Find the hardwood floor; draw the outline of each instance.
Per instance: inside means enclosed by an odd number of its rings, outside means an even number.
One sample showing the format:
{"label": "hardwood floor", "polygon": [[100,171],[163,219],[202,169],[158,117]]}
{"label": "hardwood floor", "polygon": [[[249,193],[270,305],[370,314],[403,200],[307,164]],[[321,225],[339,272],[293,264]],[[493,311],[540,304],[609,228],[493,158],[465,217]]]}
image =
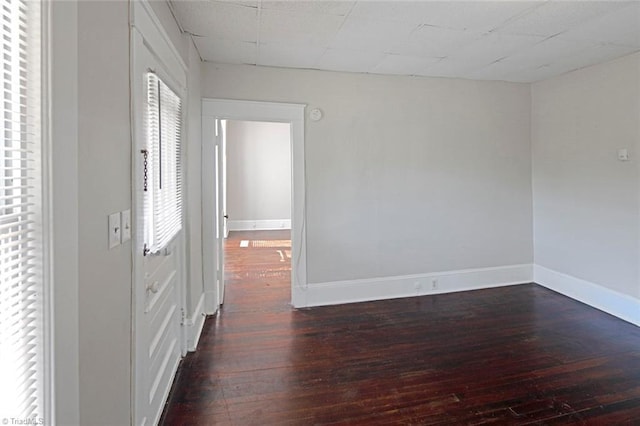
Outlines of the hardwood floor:
{"label": "hardwood floor", "polygon": [[[225,305],[219,315],[207,319],[198,350],[184,358],[163,418],[164,425],[213,425],[412,424],[416,425],[539,424],[640,425],[640,328],[533,284],[432,296],[296,310],[290,308],[288,234],[283,232],[232,233],[228,242],[227,285]],[[240,240],[250,240],[250,247],[240,248]]]}

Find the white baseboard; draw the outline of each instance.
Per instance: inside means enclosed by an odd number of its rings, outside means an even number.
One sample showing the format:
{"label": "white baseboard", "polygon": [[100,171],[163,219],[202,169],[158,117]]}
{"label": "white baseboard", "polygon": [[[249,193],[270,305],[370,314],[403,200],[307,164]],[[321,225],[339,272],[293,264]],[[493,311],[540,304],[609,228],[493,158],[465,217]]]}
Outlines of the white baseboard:
{"label": "white baseboard", "polygon": [[566,296],[608,313],[621,319],[636,325],[640,327],[640,300],[617,292],[600,285],[552,270],[538,265],[534,265],[534,282]]}
{"label": "white baseboard", "polygon": [[278,219],[276,220],[230,220],[226,223],[229,231],[237,231],[260,230],[268,230],[291,229],[291,219]]}
{"label": "white baseboard", "polygon": [[187,350],[191,352],[195,351],[203,328],[206,316],[204,310],[205,298],[205,294],[203,293],[200,298],[198,303],[191,317],[186,320],[184,324],[187,335]]}
{"label": "white baseboard", "polygon": [[306,307],[349,303],[427,295],[473,290],[527,283],[532,282],[533,273],[531,264],[496,267],[400,276],[330,282],[310,284],[305,288],[295,290],[294,298],[296,307]]}

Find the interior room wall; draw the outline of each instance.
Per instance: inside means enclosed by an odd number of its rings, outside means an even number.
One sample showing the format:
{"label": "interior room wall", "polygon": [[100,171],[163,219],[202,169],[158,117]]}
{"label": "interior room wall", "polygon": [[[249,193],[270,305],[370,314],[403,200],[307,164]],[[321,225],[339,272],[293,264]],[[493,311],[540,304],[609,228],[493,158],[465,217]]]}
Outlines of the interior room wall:
{"label": "interior room wall", "polygon": [[156,16],[162,25],[166,33],[169,38],[184,62],[188,63],[190,59],[189,54],[190,44],[193,44],[190,38],[182,33],[176,22],[167,0],[147,0]]}
{"label": "interior room wall", "polygon": [[318,122],[307,121],[305,126],[308,281],[314,283],[533,263],[531,190],[530,89],[528,84],[353,74],[204,63],[202,79],[204,97],[304,103],[322,110],[325,116]]}
{"label": "interior room wall", "polygon": [[289,123],[277,123],[228,120],[226,125],[227,159],[227,211],[230,229],[240,221],[270,223],[275,226],[277,222],[289,222],[289,226],[276,226],[289,228],[291,217],[291,172],[290,127]]}
{"label": "interior room wall", "polygon": [[51,424],[66,425],[80,425],[79,360],[79,323],[78,318],[79,290],[78,167],[78,2],[50,2],[50,40],[49,73],[50,143],[55,149],[51,150],[50,173],[50,198],[53,208],[50,227],[53,238],[50,242],[50,260],[54,266],[52,273],[52,299],[53,332],[52,351],[54,355],[50,371],[54,378],[63,378],[54,381],[53,419],[47,419]]}
{"label": "interior room wall", "polygon": [[186,210],[185,214],[186,222],[186,258],[188,263],[187,268],[187,314],[192,317],[204,293],[202,259],[202,236],[201,169],[202,152],[201,147],[201,127],[202,120],[201,103],[201,81],[200,68],[201,61],[198,53],[192,41],[188,39],[188,68],[187,81],[188,85],[186,119],[187,140],[186,153],[186,166],[183,170],[185,174]]}
{"label": "interior room wall", "polygon": [[109,214],[131,208],[131,145],[129,107],[129,6],[127,2],[99,1],[85,2],[78,2],[78,159],[79,203],[78,207],[79,247],[79,330],[80,424],[103,425],[129,424],[131,417],[131,306],[132,265],[130,241],[109,251],[107,219]]}
{"label": "interior room wall", "polygon": [[[610,62],[590,67],[532,85],[534,240],[536,265],[640,299],[639,265],[640,261],[640,161],[640,53]],[[618,149],[628,149],[629,161],[618,161]]]}

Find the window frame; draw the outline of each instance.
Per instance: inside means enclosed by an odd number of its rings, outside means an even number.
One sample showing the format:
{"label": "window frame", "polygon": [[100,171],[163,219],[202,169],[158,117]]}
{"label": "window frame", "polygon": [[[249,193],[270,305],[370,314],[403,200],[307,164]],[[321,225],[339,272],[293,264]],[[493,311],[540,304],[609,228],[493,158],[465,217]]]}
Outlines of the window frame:
{"label": "window frame", "polygon": [[[168,246],[184,227],[183,161],[184,109],[184,99],[165,80],[153,70],[149,70],[144,77],[147,93],[145,101],[145,127],[146,147],[144,151],[144,191],[143,195],[144,213],[144,254],[157,254]],[[177,104],[177,109],[173,111],[163,100]],[[162,117],[173,112],[176,112],[167,123]],[[167,125],[176,130],[175,134],[167,133]],[[176,140],[166,140],[165,136],[172,137]],[[151,128],[157,120],[157,129]],[[167,184],[163,187],[164,180],[170,180]],[[163,156],[163,151],[170,155]]]}
{"label": "window frame", "polygon": [[[36,411],[27,418],[20,419],[56,424],[55,414],[54,331],[55,327],[53,278],[54,272],[52,250],[54,243],[53,222],[52,135],[51,71],[52,67],[52,4],[46,1],[24,1],[27,6],[37,5],[37,11],[27,11],[27,25],[36,27],[31,34],[28,30],[24,40],[28,40],[27,49],[25,55],[27,63],[27,85],[35,83],[37,87],[35,93],[27,86],[26,96],[37,105],[32,117],[27,111],[25,121],[20,121],[20,126],[32,127],[29,121],[34,117],[37,121],[37,133],[35,137],[36,152],[18,161],[22,162],[29,161],[34,162],[34,175],[36,180],[31,196],[34,196],[33,209],[27,214],[35,216],[34,223],[30,232],[36,234],[30,250],[36,250],[36,281],[35,290],[38,295],[36,301],[32,302],[38,312],[36,321],[38,346],[35,357],[39,365],[34,377],[39,383],[36,390],[38,402]],[[29,43],[37,44],[35,51],[29,47]]]}

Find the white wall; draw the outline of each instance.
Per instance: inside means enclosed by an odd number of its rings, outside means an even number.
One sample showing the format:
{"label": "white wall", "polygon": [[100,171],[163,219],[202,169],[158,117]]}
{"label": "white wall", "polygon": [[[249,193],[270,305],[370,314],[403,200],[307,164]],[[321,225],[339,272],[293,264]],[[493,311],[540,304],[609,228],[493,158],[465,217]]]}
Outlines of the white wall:
{"label": "white wall", "polygon": [[236,221],[278,221],[291,219],[291,173],[290,128],[289,123],[277,123],[229,120],[226,125],[227,159],[227,212],[230,224]]}
{"label": "white wall", "polygon": [[189,50],[192,43],[191,39],[183,34],[177,24],[167,0],[147,0],[165,30],[167,35],[185,63],[189,63],[190,55]]}
{"label": "white wall", "polygon": [[[639,156],[640,132],[640,53],[614,61],[591,67],[532,85],[533,145],[533,179],[535,263],[542,267],[596,284],[626,295],[640,298],[639,266],[640,218]],[[631,161],[621,162],[616,159],[618,148],[628,148]]]}
{"label": "white wall", "polygon": [[51,190],[50,199],[53,205],[52,228],[53,239],[51,243],[53,270],[53,331],[55,338],[52,343],[54,356],[52,369],[55,399],[53,403],[54,419],[47,419],[51,424],[66,425],[80,424],[79,363],[79,332],[78,309],[79,304],[78,197],[78,48],[78,2],[50,2],[51,20],[50,37],[50,106],[51,146],[56,148],[51,150]]}
{"label": "white wall", "polygon": [[530,117],[530,88],[525,84],[368,75],[213,64],[203,64],[203,97],[304,103],[323,109],[324,117],[320,122],[307,122],[305,135],[307,202],[308,282],[313,283],[531,263],[533,259],[532,234]]}
{"label": "white wall", "polygon": [[79,145],[78,162],[79,197],[78,216],[79,238],[79,292],[80,424],[103,425],[122,425],[130,423],[131,407],[131,287],[132,281],[131,242],[108,251],[107,238],[107,215],[131,208],[131,147],[129,105],[129,6],[127,2],[96,1],[92,2],[78,2],[78,94],[79,122],[78,135]]}
{"label": "white wall", "polygon": [[200,66],[201,60],[193,42],[188,39],[188,71],[187,80],[188,88],[186,132],[187,139],[186,150],[185,185],[186,189],[186,258],[188,263],[187,268],[187,315],[192,316],[204,292],[202,261],[202,237],[201,166],[202,148],[201,141],[201,125],[202,119],[201,104],[201,83]]}

